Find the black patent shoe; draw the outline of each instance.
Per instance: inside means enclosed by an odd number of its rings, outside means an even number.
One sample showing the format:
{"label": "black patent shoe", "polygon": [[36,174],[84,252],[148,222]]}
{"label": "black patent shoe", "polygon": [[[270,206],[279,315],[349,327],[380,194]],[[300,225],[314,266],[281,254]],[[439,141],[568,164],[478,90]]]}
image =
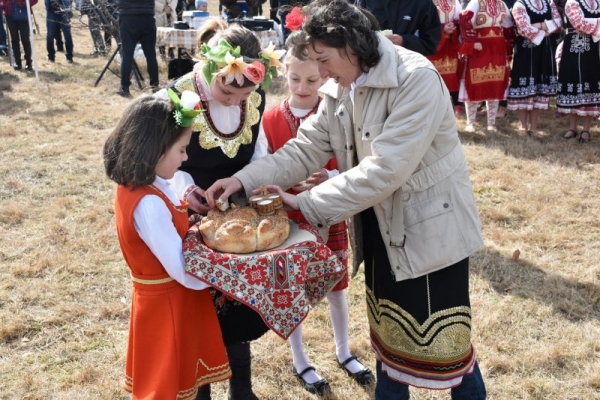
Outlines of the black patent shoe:
{"label": "black patent shoe", "polygon": [[29,72],[33,70],[32,65],[33,64],[28,63],[27,65],[26,63],[25,70]]}
{"label": "black patent shoe", "polygon": [[580,132],[579,138],[579,142],[583,144],[589,143],[591,138],[591,135],[589,131],[584,130]]}
{"label": "black patent shoe", "polygon": [[307,372],[311,371],[315,371],[315,367],[309,366],[299,373],[297,371],[295,367],[293,369],[293,373],[295,377],[299,380],[305,390],[312,394],[316,394],[320,396],[324,396],[326,394],[331,393],[331,389],[328,381],[324,378],[316,382],[312,383],[308,383],[303,377]]}
{"label": "black patent shoe", "polygon": [[[356,356],[352,356],[342,362],[338,361],[338,365],[345,370],[349,377],[350,377],[358,384],[362,386],[367,386],[375,382],[375,378],[371,370],[359,361]],[[355,360],[362,365],[363,365],[363,369],[355,373],[353,373],[346,368],[346,365]]]}

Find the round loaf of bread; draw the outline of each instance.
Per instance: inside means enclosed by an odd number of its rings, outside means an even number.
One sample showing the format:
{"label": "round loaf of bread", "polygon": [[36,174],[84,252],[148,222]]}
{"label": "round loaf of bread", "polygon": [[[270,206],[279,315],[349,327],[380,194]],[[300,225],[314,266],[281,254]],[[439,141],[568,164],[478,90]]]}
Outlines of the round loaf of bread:
{"label": "round loaf of bread", "polygon": [[242,254],[271,249],[282,244],[289,237],[289,220],[286,212],[281,208],[277,210],[271,215],[261,215],[254,209],[250,207],[235,207],[232,203],[232,207],[223,212],[216,208],[209,211],[206,217],[202,219],[199,229],[204,242],[208,247],[221,252]]}

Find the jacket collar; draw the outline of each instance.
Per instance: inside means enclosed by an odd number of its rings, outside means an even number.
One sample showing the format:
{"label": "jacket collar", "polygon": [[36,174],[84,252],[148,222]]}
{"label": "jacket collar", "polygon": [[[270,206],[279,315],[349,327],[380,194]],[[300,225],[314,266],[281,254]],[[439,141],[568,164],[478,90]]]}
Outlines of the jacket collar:
{"label": "jacket collar", "polygon": [[[380,62],[369,70],[365,83],[360,87],[387,88],[392,88],[400,86],[397,71],[398,58],[396,46],[384,36],[377,32],[377,35],[379,40],[378,49],[381,55]],[[323,94],[337,99],[341,98],[345,92],[349,92],[350,88],[343,88],[332,79],[330,79],[318,90]]]}

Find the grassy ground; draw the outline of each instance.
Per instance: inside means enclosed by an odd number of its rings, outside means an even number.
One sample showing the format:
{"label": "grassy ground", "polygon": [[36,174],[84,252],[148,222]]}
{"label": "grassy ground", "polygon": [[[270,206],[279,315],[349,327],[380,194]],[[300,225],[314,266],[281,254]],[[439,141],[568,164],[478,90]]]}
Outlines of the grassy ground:
{"label": "grassy ground", "polygon": [[[103,176],[101,150],[103,141],[128,101],[113,94],[120,80],[109,72],[97,87],[92,86],[106,59],[89,58],[92,43],[86,28],[78,23],[74,25],[75,62],[72,66],[58,53],[55,65],[45,61],[45,37],[35,36],[40,84],[37,88],[33,73],[15,72],[4,58],[0,63],[0,266],[0,399],[127,399],[121,387],[128,327],[131,287],[129,274],[119,251],[113,220],[114,185]],[[484,228],[485,247],[472,258],[471,281],[473,316],[473,338],[490,399],[600,399],[600,219],[600,131],[596,120],[592,129],[592,141],[588,146],[559,138],[569,122],[550,111],[543,113],[540,127],[547,135],[542,140],[516,136],[518,124],[513,115],[498,121],[499,133],[461,133]],[[291,355],[287,343],[271,332],[253,344],[254,391],[263,399],[311,399],[291,376]],[[313,309],[304,326],[306,348],[316,369],[331,382],[335,400],[372,399],[372,388],[364,390],[353,384],[336,365],[327,305],[323,303]],[[369,346],[362,277],[351,280],[349,292],[351,349],[373,369],[375,360]],[[412,391],[415,399],[448,399],[448,392]],[[268,105],[275,105],[282,97],[280,90],[268,94]],[[223,399],[227,384],[217,384],[214,398]],[[161,81],[166,84],[166,72],[162,64]],[[41,21],[41,5],[33,7]],[[464,119],[458,119],[459,129],[464,128]]]}

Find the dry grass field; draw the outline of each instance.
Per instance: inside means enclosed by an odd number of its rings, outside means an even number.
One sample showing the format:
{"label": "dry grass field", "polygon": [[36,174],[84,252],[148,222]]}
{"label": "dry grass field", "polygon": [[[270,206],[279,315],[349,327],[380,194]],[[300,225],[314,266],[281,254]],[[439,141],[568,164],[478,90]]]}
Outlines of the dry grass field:
{"label": "dry grass field", "polygon": [[[75,63],[70,66],[60,52],[54,65],[45,61],[45,28],[35,37],[40,84],[37,88],[33,74],[13,71],[5,57],[0,64],[0,399],[128,399],[121,387],[125,357],[131,288],[128,270],[120,254],[113,222],[114,185],[102,174],[101,145],[128,101],[114,94],[120,80],[109,72],[96,88],[92,85],[106,60],[86,56],[92,51],[89,33],[81,23],[74,22]],[[550,111],[544,113],[540,127],[547,134],[543,140],[516,136],[517,121],[513,114],[498,123],[499,133],[461,133],[484,228],[485,248],[472,257],[471,282],[475,345],[490,399],[600,399],[600,130],[595,120],[589,146],[559,138],[569,122]],[[254,389],[262,400],[312,399],[292,377],[289,345],[271,332],[253,344]],[[335,347],[326,303],[313,308],[304,326],[306,348],[316,369],[331,382],[335,400],[373,399],[372,388],[365,390],[352,383],[334,361]],[[369,345],[363,289],[364,281],[360,275],[349,284],[351,349],[373,369],[374,358]],[[450,399],[448,391],[433,392],[413,389],[413,399]],[[224,399],[227,385],[215,384],[215,399]],[[275,105],[282,97],[281,91],[268,94],[268,105]],[[38,21],[43,21],[43,5],[34,7]],[[161,83],[166,83],[166,70],[162,63]],[[464,120],[458,119],[459,128],[464,128]]]}

